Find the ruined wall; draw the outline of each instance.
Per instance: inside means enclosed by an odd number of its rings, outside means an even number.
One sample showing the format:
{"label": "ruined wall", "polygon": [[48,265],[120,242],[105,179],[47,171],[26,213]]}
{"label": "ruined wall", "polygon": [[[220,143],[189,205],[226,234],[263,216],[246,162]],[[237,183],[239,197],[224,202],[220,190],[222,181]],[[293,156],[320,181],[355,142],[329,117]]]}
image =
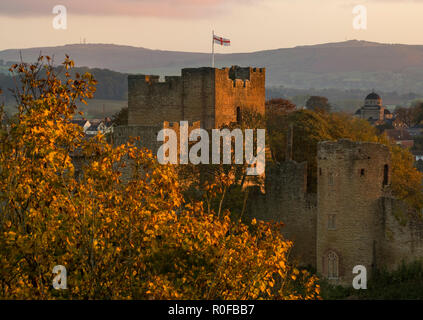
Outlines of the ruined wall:
{"label": "ruined wall", "polygon": [[[309,264],[316,267],[319,275],[329,279],[331,283],[351,286],[354,275],[352,271],[355,265],[365,265],[369,278],[375,269],[385,268],[395,270],[403,261],[409,263],[423,258],[423,219],[403,202],[390,196],[390,153],[386,146],[375,143],[340,140],[336,142],[319,142],[318,147],[318,195],[306,194],[307,176],[307,164],[290,161],[266,167],[265,194],[258,187],[250,190],[248,217],[269,221],[279,221],[285,224],[281,231],[286,238],[294,241],[293,257],[299,260],[302,265]],[[329,261],[336,256],[336,261]]]}
{"label": "ruined wall", "polygon": [[162,143],[157,141],[157,135],[160,130],[163,129],[163,124],[158,124],[154,126],[131,125],[125,126],[119,126],[115,127],[112,137],[113,145],[118,146],[127,143],[130,137],[134,138],[138,137],[141,139],[135,143],[137,147],[146,148],[153,151],[155,154]]}
{"label": "ruined wall", "polygon": [[290,256],[302,265],[308,265],[315,266],[316,256],[316,194],[306,194],[307,178],[307,167],[306,163],[297,163],[293,161],[290,161],[270,166],[269,164],[266,168],[266,177],[265,194],[261,193],[259,188],[252,189],[249,198],[249,208],[248,217],[268,221],[284,222],[284,226],[281,231],[285,238],[294,241],[294,246]]}
{"label": "ruined wall", "polygon": [[423,258],[423,219],[416,217],[415,212],[407,206],[404,202],[390,197],[383,198],[383,207],[381,212],[384,231],[383,245],[382,250],[377,256],[377,265],[385,267],[389,270],[395,270],[402,262],[409,263]]}
{"label": "ruined wall", "polygon": [[[179,151],[180,137],[180,122],[172,122],[164,121],[163,123],[152,126],[133,125],[125,126],[120,126],[116,127],[113,133],[112,137],[113,145],[116,146],[127,143],[130,137],[135,138],[140,137],[139,141],[135,141],[135,145],[140,148],[146,148],[152,151],[156,155],[159,148],[165,142],[157,141],[157,137],[160,130],[168,128],[174,130],[176,134],[177,138],[177,147]],[[195,129],[200,128],[200,121],[194,122],[188,122],[188,126],[187,131],[188,135]]]}
{"label": "ruined wall", "polygon": [[377,253],[382,251],[383,228],[381,212],[381,199],[389,183],[390,165],[390,154],[387,147],[377,143],[355,142],[347,140],[340,140],[336,142],[319,142],[318,147],[318,200],[317,221],[317,272],[336,283],[350,285],[353,278],[352,270],[355,265],[365,265],[369,275],[375,266]]}

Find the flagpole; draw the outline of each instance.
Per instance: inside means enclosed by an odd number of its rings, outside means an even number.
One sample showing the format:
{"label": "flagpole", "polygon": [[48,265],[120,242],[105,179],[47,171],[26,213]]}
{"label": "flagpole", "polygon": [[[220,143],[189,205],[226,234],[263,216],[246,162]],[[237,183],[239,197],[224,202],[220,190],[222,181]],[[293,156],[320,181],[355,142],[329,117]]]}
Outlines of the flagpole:
{"label": "flagpole", "polygon": [[214,53],[214,29],[212,32],[212,67],[213,69],[215,64]]}

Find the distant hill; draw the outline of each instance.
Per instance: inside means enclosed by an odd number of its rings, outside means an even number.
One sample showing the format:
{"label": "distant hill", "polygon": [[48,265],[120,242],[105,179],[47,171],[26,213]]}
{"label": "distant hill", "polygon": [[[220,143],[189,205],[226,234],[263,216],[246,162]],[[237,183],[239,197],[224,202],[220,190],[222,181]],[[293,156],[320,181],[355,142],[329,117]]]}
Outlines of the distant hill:
{"label": "distant hill", "polygon": [[[218,67],[233,65],[267,67],[267,86],[281,86],[304,89],[312,88],[319,89],[327,88],[348,89],[379,90],[403,93],[414,92],[423,95],[423,46],[419,45],[387,44],[353,40],[344,42],[305,46],[300,46],[293,48],[270,50],[248,53],[216,54],[216,63]],[[206,66],[210,65],[210,54],[200,53],[154,50],[136,47],[107,44],[76,44],[63,46],[23,49],[12,49],[0,51],[0,59],[6,61],[15,61],[19,59],[19,51],[25,61],[33,61],[40,53],[54,56],[57,62],[61,61],[65,54],[69,54],[78,66],[105,68],[125,73],[140,73],[166,75],[178,75],[181,68],[190,67]]]}

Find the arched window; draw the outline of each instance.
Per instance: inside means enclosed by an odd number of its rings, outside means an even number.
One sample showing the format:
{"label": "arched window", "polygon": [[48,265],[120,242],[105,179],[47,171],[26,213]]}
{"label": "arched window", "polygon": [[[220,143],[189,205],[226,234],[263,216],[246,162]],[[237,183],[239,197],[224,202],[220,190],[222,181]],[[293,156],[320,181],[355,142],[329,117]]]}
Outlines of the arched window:
{"label": "arched window", "polygon": [[339,258],[337,254],[335,252],[331,251],[330,251],[327,256],[327,260],[328,264],[327,263],[328,269],[328,279],[338,279],[339,275]]}
{"label": "arched window", "polygon": [[237,123],[241,123],[242,119],[241,111],[240,107],[237,107],[236,112],[236,119]]}

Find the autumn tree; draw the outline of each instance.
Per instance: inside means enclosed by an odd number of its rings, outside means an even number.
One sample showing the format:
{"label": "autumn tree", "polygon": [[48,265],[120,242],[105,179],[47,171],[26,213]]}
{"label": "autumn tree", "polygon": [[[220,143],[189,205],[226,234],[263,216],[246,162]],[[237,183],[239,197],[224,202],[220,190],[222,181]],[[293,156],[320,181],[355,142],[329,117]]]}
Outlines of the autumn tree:
{"label": "autumn tree", "polygon": [[274,99],[267,100],[265,104],[266,108],[266,113],[267,115],[272,114],[285,114],[293,111],[296,109],[296,105],[289,100],[281,98],[274,98]]}
{"label": "autumn tree", "polygon": [[118,125],[116,126],[123,125],[127,125],[128,123],[128,107],[123,107],[122,109],[117,112],[112,116],[112,120],[113,124]]}
{"label": "autumn tree", "polygon": [[421,124],[423,121],[423,102],[420,101],[411,106],[411,110],[412,116],[412,120],[414,124]]}
{"label": "autumn tree", "polygon": [[412,108],[400,107],[396,107],[395,112],[395,117],[399,120],[407,127],[411,127],[415,124],[415,120],[414,113]]}
{"label": "autumn tree", "polygon": [[326,97],[318,96],[312,96],[307,100],[306,105],[307,109],[315,111],[324,112],[330,112],[332,107],[331,106],[329,103],[328,99]]}
{"label": "autumn tree", "polygon": [[421,124],[423,120],[423,103],[421,102],[417,102],[412,105],[413,106],[407,107],[397,107],[395,110],[395,117],[399,120],[407,127],[412,127],[416,125]]}
{"label": "autumn tree", "polygon": [[[89,139],[85,138],[81,129],[70,121],[75,115],[77,102],[93,97],[96,81],[89,73],[70,75],[74,63],[67,57],[63,64],[64,81],[57,75],[49,57],[40,57],[36,64],[21,63],[10,68],[16,79],[15,93],[18,112],[12,120],[0,128],[0,297],[6,299],[53,299],[57,298],[78,299],[311,299],[319,298],[319,287],[314,276],[291,265],[288,258],[292,243],[282,238],[278,226],[254,220],[249,225],[230,219],[227,213],[219,215],[205,210],[203,201],[187,202],[183,197],[177,174],[172,166],[159,164],[151,151],[137,148],[132,141],[117,147],[110,146],[101,134]],[[67,268],[67,290],[55,290],[52,286],[52,270],[58,264]],[[80,172],[77,179],[75,175],[76,168]]]}
{"label": "autumn tree", "polygon": [[[248,176],[247,171],[248,165],[243,154],[244,160],[242,164],[235,164],[235,138],[231,139],[231,164],[225,164],[185,165],[177,168],[178,173],[180,178],[188,187],[187,197],[194,199],[203,199],[208,212],[214,210],[219,217],[225,211],[230,211],[231,216],[237,218],[244,217],[249,190],[247,186],[256,185],[262,185],[264,176]],[[246,129],[266,129],[266,122],[263,115],[254,111],[246,109],[242,111],[242,121],[222,125],[219,129],[228,131],[239,130],[244,134]],[[257,149],[257,135],[254,135],[253,144]],[[221,141],[220,154],[223,155],[223,141]],[[243,148],[245,151],[245,140],[243,140]]]}

